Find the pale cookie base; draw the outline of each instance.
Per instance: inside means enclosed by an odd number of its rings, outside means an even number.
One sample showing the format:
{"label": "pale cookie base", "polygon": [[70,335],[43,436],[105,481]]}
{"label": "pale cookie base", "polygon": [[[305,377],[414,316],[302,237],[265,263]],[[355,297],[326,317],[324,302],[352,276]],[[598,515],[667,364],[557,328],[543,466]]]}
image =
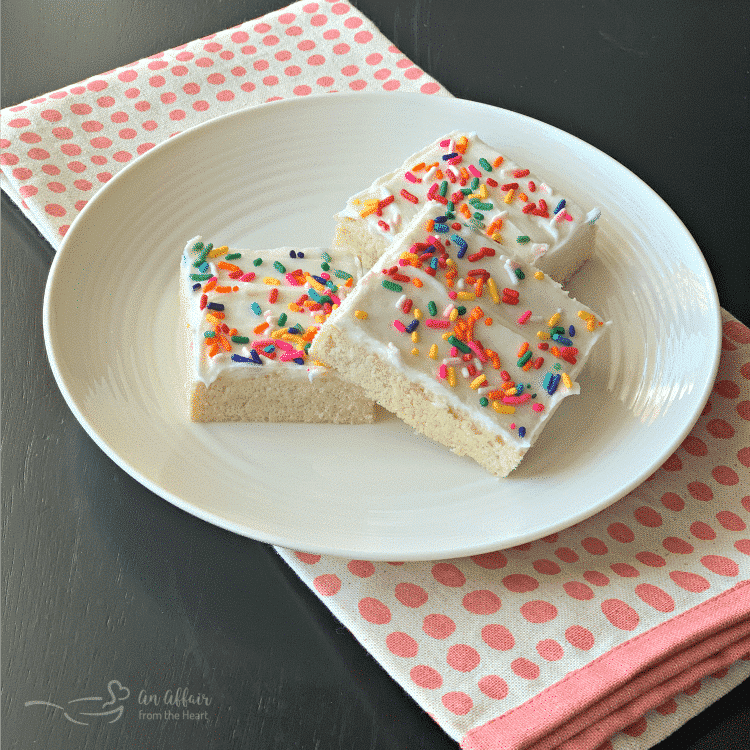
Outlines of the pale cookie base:
{"label": "pale cookie base", "polygon": [[366,398],[361,388],[344,381],[330,373],[309,378],[296,376],[290,377],[281,371],[266,374],[252,373],[252,377],[242,378],[226,374],[221,375],[208,388],[201,382],[193,383],[190,395],[190,419],[196,422],[284,422],[350,424],[372,423],[374,419],[374,406],[372,400]]}
{"label": "pale cookie base", "polygon": [[521,461],[526,450],[508,444],[498,435],[446,405],[435,403],[424,389],[399,373],[371,351],[348,340],[338,328],[328,323],[313,341],[314,356],[336,370],[342,378],[358,383],[367,395],[425,436],[448,447],[456,454],[470,457],[491,473],[499,477],[506,477]]}
{"label": "pale cookie base", "polygon": [[347,217],[338,217],[336,226],[336,230],[332,248],[338,252],[357,255],[361,260],[364,269],[368,270],[375,264],[385,250],[391,243],[383,237],[375,235],[368,229],[367,221],[357,220]]}

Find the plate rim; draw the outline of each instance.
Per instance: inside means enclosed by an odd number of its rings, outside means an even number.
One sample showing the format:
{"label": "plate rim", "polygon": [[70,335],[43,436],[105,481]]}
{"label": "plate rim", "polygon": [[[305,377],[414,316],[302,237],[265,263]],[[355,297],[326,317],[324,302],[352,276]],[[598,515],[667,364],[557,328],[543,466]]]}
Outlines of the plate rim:
{"label": "plate rim", "polygon": [[593,151],[611,167],[621,171],[664,210],[668,212],[682,234],[682,241],[691,244],[697,261],[702,265],[710,299],[709,311],[714,319],[715,344],[712,362],[695,403],[694,413],[651,463],[650,470],[622,484],[615,494],[555,523],[546,525],[542,531],[530,531],[505,540],[485,542],[450,550],[442,549],[427,557],[421,552],[399,554],[398,560],[431,560],[455,558],[513,547],[571,527],[611,506],[648,479],[680,445],[699,419],[712,390],[720,362],[722,335],[721,309],[715,282],[707,262],[697,243],[675,211],[644,181],[620,162],[584,140],[559,128],[524,114],[492,105],[450,96],[429,97],[417,92],[341,92],[332,97],[328,94],[315,94],[302,98],[285,99],[250,105],[197,124],[168,138],[125,166],[97,192],[72,222],[52,262],[45,285],[42,316],[44,342],[48,361],[59,389],[76,419],[99,448],[122,469],[150,491],[184,511],[213,525],[249,539],[311,553],[354,558],[365,553],[370,560],[394,560],[392,551],[378,555],[376,550],[364,551],[344,545],[335,547],[317,544],[313,540],[301,542],[284,539],[282,535],[263,532],[229,520],[182,498],[150,479],[109,445],[89,421],[74,398],[58,363],[51,331],[51,312],[58,270],[72,251],[79,227],[122,181],[129,179],[129,175],[172,148],[179,148],[183,142],[230,119],[251,117],[254,112],[291,107],[297,109],[312,100],[325,100],[333,103],[359,101],[364,97],[386,103],[397,99],[442,102],[447,106],[472,107],[500,112],[507,116],[531,122]]}

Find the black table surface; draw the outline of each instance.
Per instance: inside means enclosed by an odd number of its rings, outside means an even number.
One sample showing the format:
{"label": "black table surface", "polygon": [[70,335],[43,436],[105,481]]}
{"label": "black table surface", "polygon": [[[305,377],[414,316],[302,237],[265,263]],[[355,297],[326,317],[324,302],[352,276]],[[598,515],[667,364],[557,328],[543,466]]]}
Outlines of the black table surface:
{"label": "black table surface", "polygon": [[[388,675],[267,545],[226,532],[183,512],[142,487],[96,447],[62,400],[45,357],[41,319],[43,292],[54,250],[6,195],[2,196],[3,729],[6,748],[96,749],[188,749],[413,750],[457,747]],[[694,236],[712,271],[723,308],[750,325],[749,84],[750,3],[745,0],[549,0],[458,3],[454,0],[353,0],[355,5],[405,54],[457,96],[519,111],[580,137],[627,166],[668,203]],[[278,2],[202,0],[2,0],[2,107],[7,107],[127,63],[254,18],[281,6]],[[48,712],[31,715],[25,701],[69,699],[102,692],[111,679],[156,693],[181,689],[210,700],[204,720],[149,723],[132,713],[109,725],[78,726]],[[661,750],[740,748],[750,739],[750,709],[737,688],[657,746]]]}

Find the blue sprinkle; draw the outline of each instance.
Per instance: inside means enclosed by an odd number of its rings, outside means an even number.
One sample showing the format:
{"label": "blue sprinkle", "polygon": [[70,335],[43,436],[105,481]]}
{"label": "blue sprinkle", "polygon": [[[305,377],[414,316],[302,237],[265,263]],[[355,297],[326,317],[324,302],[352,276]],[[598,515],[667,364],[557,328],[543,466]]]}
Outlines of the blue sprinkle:
{"label": "blue sprinkle", "polygon": [[252,354],[256,355],[254,358],[250,358],[244,357],[238,354],[232,354],[231,357],[232,360],[239,363],[250,364],[263,364],[256,352],[253,350]]}
{"label": "blue sprinkle", "polygon": [[568,331],[569,335],[571,338],[575,336],[576,332],[575,327],[572,325],[570,325]]}
{"label": "blue sprinkle", "polygon": [[288,333],[295,335],[303,334],[302,333],[303,331],[299,328],[296,326],[294,326],[287,329]]}
{"label": "blue sprinkle", "polygon": [[447,161],[448,160],[454,158],[458,156],[458,152],[451,152],[453,153],[442,155],[442,159]]}
{"label": "blue sprinkle", "polygon": [[552,214],[556,214],[560,211],[565,207],[566,203],[565,199],[562,199],[557,205],[554,210]]}
{"label": "blue sprinkle", "polygon": [[207,303],[207,308],[213,310],[219,311],[223,311],[225,308],[224,304],[220,303],[212,302]]}
{"label": "blue sprinkle", "polygon": [[525,427],[522,426],[518,428],[518,433],[521,438],[525,437],[526,431]]}
{"label": "blue sprinkle", "polygon": [[202,284],[201,283],[197,283],[192,286],[192,290],[195,291],[199,290],[202,286]]}
{"label": "blue sprinkle", "polygon": [[257,364],[263,364],[262,360],[260,356],[255,349],[251,349],[250,352],[250,356],[253,362]]}
{"label": "blue sprinkle", "polygon": [[298,357],[291,360],[291,361],[299,365],[303,365],[304,364],[304,360],[302,358]]}
{"label": "blue sprinkle", "polygon": [[447,216],[439,216],[441,217],[436,217],[434,220],[435,223],[446,223],[449,217]]}
{"label": "blue sprinkle", "polygon": [[297,258],[297,254],[295,250],[290,250],[289,255],[292,258]]}
{"label": "blue sprinkle", "polygon": [[463,258],[468,248],[466,241],[458,234],[454,234],[450,237],[460,248],[457,254],[458,258]]}
{"label": "blue sprinkle", "polygon": [[262,310],[260,306],[257,302],[253,302],[251,306],[251,308],[256,315],[260,315],[262,314]]}
{"label": "blue sprinkle", "polygon": [[552,339],[564,346],[570,346],[574,343],[571,340],[565,337],[560,334],[553,334]]}
{"label": "blue sprinkle", "polygon": [[274,351],[275,347],[276,346],[272,344],[263,348],[263,351],[270,354],[271,353]]}
{"label": "blue sprinkle", "polygon": [[550,395],[554,394],[559,384],[561,377],[559,374],[553,374],[549,373],[545,376],[545,380],[544,384],[547,391]]}
{"label": "blue sprinkle", "polygon": [[200,272],[204,273],[208,271],[210,267],[208,263],[209,262],[204,261],[202,264],[197,267]]}
{"label": "blue sprinkle", "polygon": [[435,221],[433,225],[433,230],[438,233],[447,233],[449,230],[449,226],[443,223]]}
{"label": "blue sprinkle", "polygon": [[409,325],[405,327],[406,332],[410,333],[414,332],[419,325],[419,320],[417,319],[413,319],[409,324]]}
{"label": "blue sprinkle", "polygon": [[430,260],[429,267],[436,270],[439,266],[439,262],[438,258],[434,257]]}
{"label": "blue sprinkle", "polygon": [[524,385],[520,383],[516,385],[516,387],[517,395],[521,395],[523,393],[524,389]]}

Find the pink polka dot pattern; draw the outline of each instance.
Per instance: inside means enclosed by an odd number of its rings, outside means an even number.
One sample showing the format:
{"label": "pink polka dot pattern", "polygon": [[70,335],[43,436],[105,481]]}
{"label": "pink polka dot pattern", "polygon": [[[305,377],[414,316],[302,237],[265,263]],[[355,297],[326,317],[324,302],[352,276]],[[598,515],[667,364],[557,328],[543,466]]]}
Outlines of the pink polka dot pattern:
{"label": "pink polka dot pattern", "polygon": [[[315,12],[306,12],[300,4],[288,7],[213,35],[210,40],[199,39],[12,108],[2,111],[3,152],[0,164],[24,210],[36,221],[44,221],[43,232],[57,248],[72,219],[81,210],[68,191],[54,191],[43,178],[37,162],[53,159],[61,170],[66,165],[55,144],[62,140],[86,153],[94,149],[104,153],[112,167],[110,177],[126,164],[178,131],[246,106],[276,99],[307,96],[315,92],[356,91],[407,91],[445,95],[445,90],[393,47],[368,19],[347,3],[317,3]],[[21,177],[5,168],[22,161],[30,172]],[[106,182],[92,173],[86,175],[95,190]],[[19,192],[23,181],[31,182],[36,191]],[[158,133],[158,138],[144,139],[144,129]],[[127,121],[129,127],[115,127]]]}
{"label": "pink polka dot pattern", "polygon": [[[537,697],[542,690],[633,639],[720,597],[750,575],[750,493],[748,489],[750,401],[750,330],[724,313],[722,360],[709,402],[692,431],[658,472],[615,505],[589,519],[537,541],[456,560],[388,564],[278,549],[279,553],[340,620],[451,735],[456,737]],[[384,38],[372,24],[347,2],[325,0],[299,3],[1,112],[0,168],[31,216],[44,216],[44,232],[58,244],[86,202],[125,165],[185,128],[257,102],[335,91],[418,91],[432,96],[446,91]],[[628,724],[623,735],[643,737],[653,716],[676,714],[682,697],[678,695],[654,705],[655,711]],[[723,678],[727,670],[717,668],[682,694],[699,695],[705,682]],[[618,743],[605,741],[600,750],[612,750]]]}

